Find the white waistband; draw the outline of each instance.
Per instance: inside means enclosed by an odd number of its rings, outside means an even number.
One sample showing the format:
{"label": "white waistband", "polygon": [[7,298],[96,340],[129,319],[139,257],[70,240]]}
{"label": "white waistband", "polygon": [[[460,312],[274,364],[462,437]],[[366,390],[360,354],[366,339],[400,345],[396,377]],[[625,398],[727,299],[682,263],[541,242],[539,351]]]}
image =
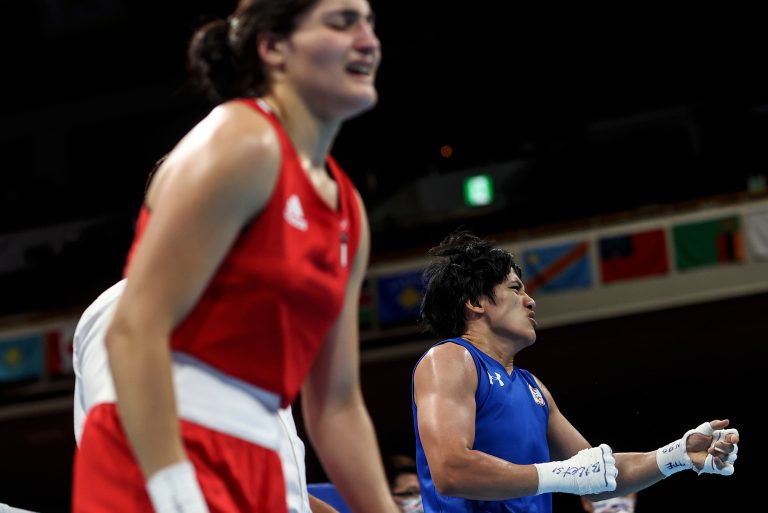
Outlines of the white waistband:
{"label": "white waistband", "polygon": [[173,364],[174,385],[179,416],[197,424],[241,438],[267,448],[277,450],[279,445],[281,429],[277,412],[280,405],[280,399],[278,395],[249,384],[227,375],[184,353],[172,352]]}

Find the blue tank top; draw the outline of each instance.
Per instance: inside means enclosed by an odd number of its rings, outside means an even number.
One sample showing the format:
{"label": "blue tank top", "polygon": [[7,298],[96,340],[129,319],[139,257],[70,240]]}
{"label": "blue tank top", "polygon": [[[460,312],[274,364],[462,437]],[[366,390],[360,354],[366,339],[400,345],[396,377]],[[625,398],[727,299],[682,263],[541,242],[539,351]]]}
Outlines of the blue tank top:
{"label": "blue tank top", "polygon": [[[546,462],[550,460],[546,435],[549,411],[548,403],[532,375],[525,370],[515,367],[510,376],[503,365],[462,338],[454,338],[435,344],[454,343],[466,348],[473,358],[477,370],[478,386],[475,394],[476,410],[474,449],[517,464],[529,464]],[[412,381],[412,407],[415,431],[417,468],[425,513],[552,513],[551,493],[499,501],[481,501],[441,495],[435,487],[419,435],[418,424],[418,413],[413,396],[413,385]]]}

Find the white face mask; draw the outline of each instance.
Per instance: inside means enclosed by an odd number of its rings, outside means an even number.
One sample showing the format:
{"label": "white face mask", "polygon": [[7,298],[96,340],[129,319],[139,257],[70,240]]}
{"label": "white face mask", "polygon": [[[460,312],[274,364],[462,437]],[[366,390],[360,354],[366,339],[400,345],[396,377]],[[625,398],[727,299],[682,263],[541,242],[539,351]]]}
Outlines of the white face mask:
{"label": "white face mask", "polygon": [[414,497],[410,497],[399,502],[404,513],[424,513],[421,496],[419,495]]}

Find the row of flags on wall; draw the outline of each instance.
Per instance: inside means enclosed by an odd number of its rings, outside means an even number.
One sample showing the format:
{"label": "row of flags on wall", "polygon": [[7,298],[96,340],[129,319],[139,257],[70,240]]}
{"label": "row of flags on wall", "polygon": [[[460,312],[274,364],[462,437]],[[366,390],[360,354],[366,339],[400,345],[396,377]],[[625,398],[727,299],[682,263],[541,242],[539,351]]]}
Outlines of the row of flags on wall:
{"label": "row of flags on wall", "polygon": [[[599,237],[594,242],[598,277],[593,276],[592,257],[589,250],[593,247],[592,241],[578,240],[552,245],[525,249],[522,255],[522,263],[526,287],[530,293],[541,292],[557,292],[572,289],[591,287],[597,278],[605,285],[636,279],[667,275],[673,267],[680,272],[686,272],[694,269],[744,261],[746,257],[742,221],[739,216],[727,216],[720,218],[677,224],[668,229],[663,227]],[[749,239],[753,244],[751,249],[756,258],[768,259],[768,212],[747,221],[747,229],[756,232]]]}
{"label": "row of flags on wall", "polygon": [[[515,256],[522,268],[526,288],[530,294],[554,293],[593,287],[597,281],[606,286],[632,280],[665,276],[674,270],[683,273],[702,268],[744,262],[748,251],[756,261],[768,261],[768,211],[743,215],[730,215],[697,221],[681,222],[673,225],[590,238],[586,236],[563,242],[527,247]],[[360,305],[361,329],[371,328],[375,316],[382,327],[414,321],[418,316],[423,287],[422,280],[422,268],[390,275],[378,277],[376,283],[366,283]]]}
{"label": "row of flags on wall", "polygon": [[[598,281],[606,286],[632,280],[666,276],[674,270],[682,273],[715,266],[744,262],[749,254],[754,261],[768,261],[768,210],[742,215],[732,215],[602,236],[596,238],[578,237],[559,243],[542,243],[519,250],[515,255],[522,268],[527,291],[532,294],[556,293],[593,287]],[[0,335],[0,383],[34,380],[72,373],[72,340],[74,325],[63,325],[33,333],[14,335]],[[367,278],[360,299],[360,326],[364,330],[374,326],[387,327],[406,323],[411,324],[417,319],[423,292],[422,269],[411,269],[387,275]]]}

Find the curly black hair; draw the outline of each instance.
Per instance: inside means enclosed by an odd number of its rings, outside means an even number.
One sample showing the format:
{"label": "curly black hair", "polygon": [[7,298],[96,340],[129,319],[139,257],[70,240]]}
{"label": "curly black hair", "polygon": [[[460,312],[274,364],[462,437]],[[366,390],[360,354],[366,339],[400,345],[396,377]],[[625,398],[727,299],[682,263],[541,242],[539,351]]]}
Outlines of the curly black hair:
{"label": "curly black hair", "polygon": [[447,237],[437,246],[429,250],[428,254],[434,258],[423,273],[424,294],[422,300],[419,319],[419,323],[429,331],[444,339],[463,335],[466,328],[465,305],[468,300],[473,304],[478,304],[480,298],[484,296],[494,303],[494,287],[505,281],[511,269],[522,279],[522,270],[516,263],[511,253],[494,245],[491,241],[484,240],[465,230],[457,230]]}

